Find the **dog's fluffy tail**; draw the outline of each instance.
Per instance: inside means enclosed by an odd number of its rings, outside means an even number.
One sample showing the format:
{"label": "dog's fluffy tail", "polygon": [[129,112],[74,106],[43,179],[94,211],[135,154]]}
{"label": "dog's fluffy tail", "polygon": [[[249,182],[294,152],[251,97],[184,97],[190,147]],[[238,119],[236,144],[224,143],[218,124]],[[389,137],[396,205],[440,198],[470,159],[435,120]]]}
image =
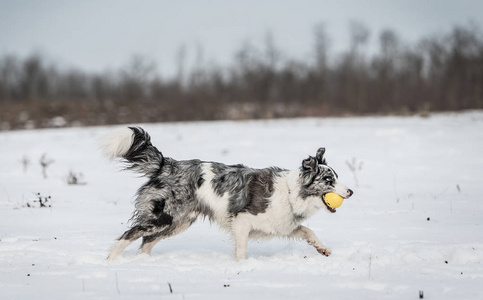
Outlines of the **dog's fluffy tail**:
{"label": "dog's fluffy tail", "polygon": [[152,175],[158,172],[162,166],[164,158],[161,152],[155,147],[151,143],[149,134],[146,131],[139,127],[130,127],[126,128],[122,128],[107,135],[101,140],[101,145],[104,155],[109,158],[113,159],[118,157],[123,159],[127,165],[127,169],[130,169],[148,176]]}

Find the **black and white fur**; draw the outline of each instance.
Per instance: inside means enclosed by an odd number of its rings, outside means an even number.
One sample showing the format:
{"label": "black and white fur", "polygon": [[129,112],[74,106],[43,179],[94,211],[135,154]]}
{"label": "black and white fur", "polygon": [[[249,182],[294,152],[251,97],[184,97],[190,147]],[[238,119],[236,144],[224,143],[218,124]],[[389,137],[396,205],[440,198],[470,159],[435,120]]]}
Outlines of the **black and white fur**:
{"label": "black and white fur", "polygon": [[119,256],[126,247],[137,239],[142,238],[141,252],[149,254],[156,243],[163,239],[177,234],[187,229],[200,216],[207,217],[231,233],[235,242],[234,256],[238,260],[246,258],[248,238],[271,237],[278,236],[305,240],[320,253],[327,256],[331,255],[331,250],[321,242],[309,228],[300,224],[323,207],[333,214],[336,210],[328,207],[323,200],[326,193],[335,192],[347,199],[354,192],[338,182],[338,177],[332,168],[328,167],[324,155],[325,149],[320,147],[315,156],[303,160],[300,168],[292,171],[274,167],[262,169],[254,169],[241,165],[227,165],[220,163],[196,160],[178,161],[164,156],[150,141],[150,136],[140,127],[129,127],[114,132],[106,137],[103,142],[104,153],[110,158],[121,157],[128,168],[148,176],[148,181],[138,190],[132,222],[132,227],[121,236],[107,258],[112,260]]}

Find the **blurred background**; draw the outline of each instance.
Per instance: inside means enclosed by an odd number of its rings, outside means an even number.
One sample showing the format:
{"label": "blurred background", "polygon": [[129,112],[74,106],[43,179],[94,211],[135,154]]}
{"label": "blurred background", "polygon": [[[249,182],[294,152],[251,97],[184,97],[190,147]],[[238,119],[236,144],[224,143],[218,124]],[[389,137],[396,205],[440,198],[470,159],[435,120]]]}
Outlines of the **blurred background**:
{"label": "blurred background", "polygon": [[67,1],[63,0],[15,1],[0,0],[0,130],[174,121],[279,118],[322,116],[402,114],[419,114],[425,116],[437,111],[453,111],[483,108],[483,1],[460,0],[394,1],[381,0],[361,1],[354,0],[320,1],[301,0],[291,1],[183,1]]}

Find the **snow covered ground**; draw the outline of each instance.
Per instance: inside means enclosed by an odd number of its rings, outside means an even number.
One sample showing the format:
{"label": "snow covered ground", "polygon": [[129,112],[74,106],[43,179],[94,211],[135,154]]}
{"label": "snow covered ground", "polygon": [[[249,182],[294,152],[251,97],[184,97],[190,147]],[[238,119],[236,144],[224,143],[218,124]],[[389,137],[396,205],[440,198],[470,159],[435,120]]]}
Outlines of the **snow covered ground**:
{"label": "snow covered ground", "polygon": [[[437,114],[430,117],[373,117],[308,119],[267,121],[148,124],[144,126],[151,133],[153,142],[165,155],[179,159],[197,158],[260,167],[274,165],[286,168],[298,168],[302,160],[322,146],[327,147],[326,160],[338,172],[340,180],[356,192],[334,215],[321,211],[305,223],[334,251],[329,258],[320,255],[307,243],[280,239],[268,241],[253,241],[249,244],[247,261],[237,262],[232,258],[232,243],[227,234],[208,222],[200,220],[183,234],[160,242],[149,256],[137,254],[138,243],[129,247],[116,262],[107,262],[105,258],[114,240],[126,230],[133,207],[133,194],[145,179],[129,172],[119,172],[121,165],[104,160],[99,154],[95,141],[115,127],[102,127],[0,132],[0,299],[9,299],[266,299],[419,299],[419,291],[423,291],[425,299],[483,299],[483,111],[473,111],[456,114]],[[54,162],[46,168],[47,179],[43,178],[39,160],[43,153]],[[70,171],[83,174],[82,184],[68,185],[67,178]],[[43,208],[39,208],[38,195],[48,200]],[[26,159],[30,160],[25,170],[22,161]]]}

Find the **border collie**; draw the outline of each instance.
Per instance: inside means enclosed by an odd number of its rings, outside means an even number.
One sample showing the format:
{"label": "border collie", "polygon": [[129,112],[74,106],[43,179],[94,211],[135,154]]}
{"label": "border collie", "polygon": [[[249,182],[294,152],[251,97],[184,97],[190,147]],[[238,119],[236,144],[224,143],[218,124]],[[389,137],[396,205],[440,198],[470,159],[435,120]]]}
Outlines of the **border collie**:
{"label": "border collie", "polygon": [[332,251],[316,237],[313,231],[300,224],[323,207],[331,213],[337,212],[324,202],[324,194],[331,192],[337,193],[344,198],[349,198],[354,192],[338,182],[338,176],[333,169],[328,166],[324,156],[325,148],[319,148],[315,156],[303,160],[300,168],[296,170],[287,170],[275,167],[255,169],[240,165],[226,165],[221,163],[196,160],[179,161],[165,156],[150,142],[150,136],[141,127],[130,127],[118,130],[106,136],[102,142],[105,155],[112,159],[118,157],[126,164],[126,168],[139,172],[147,177],[148,181],[138,190],[131,228],[121,236],[111,250],[108,259],[112,260],[119,256],[126,247],[137,239],[142,238],[141,252],[149,254],[155,244],[161,240],[184,231],[192,225],[199,216],[207,217],[231,233],[235,242],[234,258],[238,260],[246,258],[248,238],[283,237],[305,240],[321,254],[328,257]]}

